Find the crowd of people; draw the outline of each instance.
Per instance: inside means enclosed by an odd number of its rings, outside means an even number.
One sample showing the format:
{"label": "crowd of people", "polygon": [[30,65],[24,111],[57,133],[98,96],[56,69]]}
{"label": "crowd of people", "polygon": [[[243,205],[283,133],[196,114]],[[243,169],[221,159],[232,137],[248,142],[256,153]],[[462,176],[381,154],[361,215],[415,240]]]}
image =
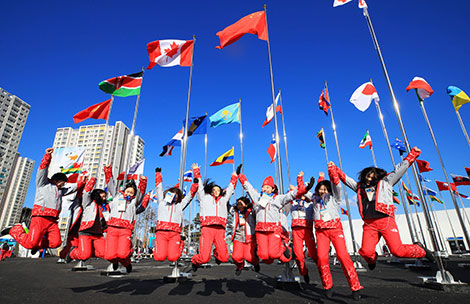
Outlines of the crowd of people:
{"label": "crowd of people", "polygon": [[[226,240],[227,218],[230,212],[234,217],[232,236],[233,249],[231,258],[235,266],[235,275],[240,276],[246,261],[253,266],[255,271],[260,272],[260,263],[269,264],[276,260],[286,263],[294,259],[306,283],[311,282],[305,261],[304,243],[308,251],[308,255],[315,263],[325,291],[325,296],[331,298],[333,293],[333,282],[329,265],[330,243],[334,246],[336,253],[348,282],[354,299],[360,299],[361,284],[347,249],[340,216],[340,206],[343,194],[342,183],[356,192],[359,212],[364,222],[361,248],[359,253],[367,263],[370,270],[375,268],[378,255],[375,250],[380,238],[384,238],[391,254],[401,257],[434,259],[433,253],[420,243],[402,244],[394,216],[393,187],[422,152],[415,147],[391,173],[375,167],[369,167],[362,170],[357,181],[346,175],[332,161],[328,165],[328,181],[321,172],[317,184],[312,177],[308,183],[303,182],[304,172],[297,174],[297,184],[284,194],[280,193],[272,177],[266,177],[261,186],[261,193],[256,190],[241,171],[241,164],[233,174],[227,187],[223,188],[215,183],[202,180],[200,167],[196,164],[192,165],[194,177],[189,193],[184,195],[178,184],[164,191],[161,167],[155,170],[155,201],[158,205],[155,242],[153,256],[156,261],[177,261],[183,252],[184,242],[181,237],[184,210],[196,196],[200,206],[200,241],[198,253],[192,257],[192,271],[196,272],[200,266],[208,262],[213,254],[217,264],[229,262],[229,254]],[[147,181],[145,176],[140,177],[138,183],[131,181],[119,186],[113,177],[111,164],[104,167],[107,191],[95,188],[96,178],[83,176],[74,184],[68,184],[66,174],[56,173],[48,179],[48,170],[54,149],[48,148],[39,167],[36,180],[37,187],[29,231],[21,223],[4,229],[2,235],[10,234],[20,245],[34,253],[41,249],[58,247],[62,244],[58,224],[58,219],[62,206],[62,197],[75,192],[75,198],[69,208],[70,212],[66,244],[60,252],[60,257],[68,262],[75,260],[85,261],[91,257],[101,258],[110,262],[115,271],[121,263],[129,274],[132,270],[132,237],[137,215],[145,210],[152,199],[150,193],[146,193]],[[239,181],[247,195],[237,198],[235,204],[231,205],[230,200]],[[288,212],[292,218],[291,226],[293,249],[289,245]],[[1,259],[9,252],[2,247]]]}

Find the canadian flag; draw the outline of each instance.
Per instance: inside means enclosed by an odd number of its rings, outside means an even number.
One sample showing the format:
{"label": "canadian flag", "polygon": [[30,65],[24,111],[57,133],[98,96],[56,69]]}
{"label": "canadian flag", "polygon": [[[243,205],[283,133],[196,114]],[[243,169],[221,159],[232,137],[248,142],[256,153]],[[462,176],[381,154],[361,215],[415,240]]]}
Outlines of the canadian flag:
{"label": "canadian flag", "polygon": [[[266,113],[266,118],[264,122],[263,123],[262,127],[266,126],[272,120],[274,116],[273,106],[272,104],[267,108]],[[282,109],[280,105],[279,107],[277,104],[280,97],[280,93],[279,92],[277,96],[275,99],[276,108],[276,112],[278,112],[282,113]]]}
{"label": "canadian flag", "polygon": [[268,153],[271,159],[271,165],[276,159],[276,142],[273,135],[273,138],[270,145],[267,150]]}
{"label": "canadian flag", "polygon": [[417,93],[420,100],[422,101],[426,98],[430,97],[434,92],[430,85],[429,85],[427,81],[420,77],[414,77],[406,89],[407,92],[412,89],[415,89]]}
{"label": "canadian flag", "polygon": [[357,88],[350,98],[350,102],[354,104],[358,110],[362,111],[363,112],[368,109],[372,100],[375,99],[373,100],[379,101],[379,97],[375,88],[371,82],[367,82],[363,84],[358,88]]}
{"label": "canadian flag", "polygon": [[157,64],[163,67],[169,67],[178,65],[183,66],[191,66],[192,61],[193,47],[193,40],[157,40],[147,44],[147,50],[149,55],[150,63],[147,69],[151,69]]}

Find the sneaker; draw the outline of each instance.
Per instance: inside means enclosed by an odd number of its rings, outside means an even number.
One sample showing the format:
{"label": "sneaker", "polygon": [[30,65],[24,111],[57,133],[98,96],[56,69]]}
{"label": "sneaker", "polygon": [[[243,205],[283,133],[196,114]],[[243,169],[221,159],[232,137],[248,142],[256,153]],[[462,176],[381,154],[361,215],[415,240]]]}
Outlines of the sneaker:
{"label": "sneaker", "polygon": [[373,270],[376,268],[376,263],[371,263],[373,264],[368,264],[368,269],[372,271]]}
{"label": "sneaker", "polygon": [[361,299],[361,295],[360,290],[357,290],[352,292],[352,297],[355,301],[359,301]]}
{"label": "sneaker", "polygon": [[126,269],[127,273],[131,273],[132,271],[132,264],[128,264],[130,265],[126,266]]}
{"label": "sneaker", "polygon": [[331,299],[333,296],[333,291],[331,287],[330,289],[326,289],[325,292],[325,297],[329,299]]}
{"label": "sneaker", "polygon": [[14,226],[9,226],[11,227],[7,227],[0,232],[0,235],[3,236],[8,235],[10,231],[10,229]]}
{"label": "sneaker", "polygon": [[38,249],[31,249],[30,253],[32,254],[30,255],[35,255],[38,251]]}
{"label": "sneaker", "polygon": [[112,264],[112,267],[114,271],[117,271],[119,267],[119,263],[117,262],[116,262]]}
{"label": "sneaker", "polygon": [[192,271],[195,272],[198,270],[198,265],[197,265],[193,263],[192,264]]}
{"label": "sneaker", "polygon": [[220,265],[222,262],[216,258],[215,257],[215,261],[217,265]]}
{"label": "sneaker", "polygon": [[72,251],[77,247],[73,246],[72,246],[67,254],[65,258],[65,262],[68,263],[69,263],[73,260],[70,255]]}
{"label": "sneaker", "polygon": [[236,269],[235,274],[236,276],[240,276],[242,271],[241,269]]}
{"label": "sneaker", "polygon": [[254,268],[255,272],[259,273],[260,269],[260,265],[258,264],[253,266],[255,267]]}
{"label": "sneaker", "polygon": [[420,242],[415,242],[415,244],[421,247],[426,253],[425,257],[431,262],[434,262],[435,260],[435,258],[433,252],[428,249]]}
{"label": "sneaker", "polygon": [[307,274],[303,276],[305,283],[309,284],[310,280],[308,273]]}

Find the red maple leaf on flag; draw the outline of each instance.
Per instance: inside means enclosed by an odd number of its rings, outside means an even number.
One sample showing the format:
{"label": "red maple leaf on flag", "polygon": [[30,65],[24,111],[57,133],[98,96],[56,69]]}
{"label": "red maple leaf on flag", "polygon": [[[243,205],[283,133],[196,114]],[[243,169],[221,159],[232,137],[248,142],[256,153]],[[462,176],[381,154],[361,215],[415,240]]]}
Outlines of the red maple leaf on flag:
{"label": "red maple leaf on flag", "polygon": [[173,43],[171,44],[169,49],[165,49],[165,55],[171,58],[177,54],[180,46],[173,41]]}

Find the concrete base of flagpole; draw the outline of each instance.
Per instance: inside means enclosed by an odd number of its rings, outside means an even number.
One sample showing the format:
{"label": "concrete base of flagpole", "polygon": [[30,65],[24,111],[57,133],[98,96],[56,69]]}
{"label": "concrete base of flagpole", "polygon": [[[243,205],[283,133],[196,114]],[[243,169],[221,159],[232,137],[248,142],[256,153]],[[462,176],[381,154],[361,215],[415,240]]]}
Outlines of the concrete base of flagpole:
{"label": "concrete base of flagpole", "polygon": [[79,261],[72,269],[72,271],[83,271],[94,270],[94,267],[91,265],[86,265],[84,261]]}
{"label": "concrete base of flagpole", "polygon": [[367,270],[362,264],[360,261],[358,256],[356,255],[354,255],[354,260],[353,264],[356,270],[356,272],[367,272]]}
{"label": "concrete base of flagpole", "polygon": [[429,265],[424,265],[421,259],[416,259],[415,263],[411,264],[405,264],[405,268],[412,270],[427,270],[431,268]]}
{"label": "concrete base of flagpole", "polygon": [[105,271],[100,272],[101,277],[102,276],[106,276],[116,278],[122,277],[122,276],[127,274],[127,272],[125,268],[121,266],[116,270],[113,269],[113,265],[111,262],[110,264]]}
{"label": "concrete base of flagpole", "polygon": [[163,282],[165,283],[169,283],[184,282],[189,280],[192,278],[192,274],[190,273],[180,272],[179,268],[177,267],[179,266],[178,262],[176,262],[172,271],[171,275],[170,275],[163,277]]}
{"label": "concrete base of flagpole", "polygon": [[278,276],[276,284],[276,288],[279,289],[289,291],[296,290],[300,290],[301,288],[300,281],[300,277],[294,275],[291,268],[290,263],[290,262],[286,263],[285,264],[285,269],[283,274]]}
{"label": "concrete base of flagpole", "polygon": [[442,272],[438,270],[434,277],[426,277],[424,276],[418,277],[422,280],[420,284],[423,287],[429,288],[441,291],[455,293],[470,293],[470,285],[466,283],[459,281],[455,281],[452,275],[447,271]]}

